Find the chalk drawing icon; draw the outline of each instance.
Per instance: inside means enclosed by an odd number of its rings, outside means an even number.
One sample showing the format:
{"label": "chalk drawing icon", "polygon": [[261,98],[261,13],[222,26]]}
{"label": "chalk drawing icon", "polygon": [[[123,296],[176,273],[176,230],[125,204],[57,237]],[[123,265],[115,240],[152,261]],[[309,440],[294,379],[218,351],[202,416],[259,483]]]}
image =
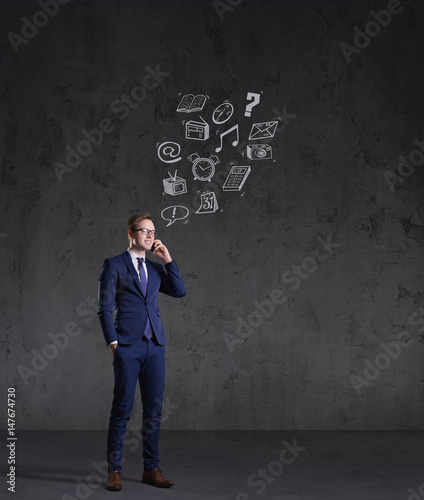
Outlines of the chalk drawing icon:
{"label": "chalk drawing icon", "polygon": [[269,139],[274,137],[278,123],[278,121],[269,121],[271,122],[253,123],[248,140],[252,140],[254,139],[258,140],[263,139]]}
{"label": "chalk drawing icon", "polygon": [[224,123],[228,121],[231,117],[233,115],[234,109],[233,105],[229,102],[225,101],[217,107],[214,111],[212,115],[212,119],[214,123],[219,125]]}
{"label": "chalk drawing icon", "polygon": [[246,99],[249,100],[247,101],[252,100],[252,102],[246,105],[245,114],[246,117],[250,117],[252,112],[253,107],[255,107],[258,103],[259,105],[261,95],[257,93],[248,92],[247,95]]}
{"label": "chalk drawing icon", "polygon": [[233,166],[230,171],[224,183],[223,188],[222,186],[223,191],[240,191],[244,184],[251,170],[251,166]]}
{"label": "chalk drawing icon", "polygon": [[188,158],[193,164],[192,169],[193,175],[195,180],[206,181],[210,182],[210,178],[211,179],[215,173],[215,165],[219,163],[219,158],[215,155],[213,155],[209,158],[201,157],[196,153],[192,153]]}
{"label": "chalk drawing icon", "polygon": [[182,206],[174,205],[176,206],[172,206],[165,208],[161,213],[161,217],[169,222],[166,227],[168,227],[178,220],[184,220],[189,215],[189,211],[186,207]]}
{"label": "chalk drawing icon", "polygon": [[202,193],[201,194],[201,204],[196,213],[201,214],[213,213],[217,211],[219,207],[218,206],[217,200],[215,192],[207,191]]}
{"label": "chalk drawing icon", "polygon": [[215,152],[219,152],[222,150],[223,146],[223,138],[228,135],[232,133],[231,132],[235,131],[236,133],[236,139],[232,142],[232,146],[234,147],[238,145],[239,141],[239,131],[238,124],[235,125],[224,132],[220,134],[220,146],[218,146],[215,150]]}
{"label": "chalk drawing icon", "polygon": [[191,120],[185,123],[185,135],[186,139],[198,140],[203,141],[209,139],[209,125],[201,116],[199,121]]}
{"label": "chalk drawing icon", "polygon": [[267,144],[254,144],[250,145],[247,145],[246,154],[249,159],[254,160],[261,160],[272,159],[272,149],[271,145]]}
{"label": "chalk drawing icon", "polygon": [[207,100],[207,96],[200,94],[196,95],[190,94],[185,94],[182,98],[177,108],[176,112],[186,112],[184,113],[198,112],[202,110]]}
{"label": "chalk drawing icon", "polygon": [[187,193],[187,187],[185,179],[177,176],[177,169],[174,174],[175,175],[171,175],[168,171],[169,177],[163,180],[163,185],[165,193],[174,196],[182,194]]}
{"label": "chalk drawing icon", "polygon": [[183,159],[179,155],[181,151],[181,147],[178,143],[167,141],[168,142],[161,143],[158,147],[157,153],[160,160],[166,163],[175,163]]}

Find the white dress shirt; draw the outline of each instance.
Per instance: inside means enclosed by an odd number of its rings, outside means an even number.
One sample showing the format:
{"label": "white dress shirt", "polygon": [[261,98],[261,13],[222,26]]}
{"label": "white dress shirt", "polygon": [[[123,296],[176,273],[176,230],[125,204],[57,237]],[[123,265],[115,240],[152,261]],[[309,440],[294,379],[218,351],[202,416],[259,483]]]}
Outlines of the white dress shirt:
{"label": "white dress shirt", "polygon": [[[139,257],[134,251],[129,248],[127,250],[130,256],[135,269],[137,273],[139,280],[140,278],[139,261],[137,260]],[[146,284],[148,281],[148,277],[147,268],[145,262],[145,258],[144,256],[143,264],[143,268],[145,273],[146,279]],[[108,346],[119,343],[118,342],[114,341],[109,344],[110,345]]]}

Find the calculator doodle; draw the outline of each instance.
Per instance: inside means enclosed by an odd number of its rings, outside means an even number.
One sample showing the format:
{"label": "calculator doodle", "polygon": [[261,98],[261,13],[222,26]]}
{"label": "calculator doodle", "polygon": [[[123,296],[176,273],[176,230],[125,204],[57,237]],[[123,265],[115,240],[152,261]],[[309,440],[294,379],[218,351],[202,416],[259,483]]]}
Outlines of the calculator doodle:
{"label": "calculator doodle", "polygon": [[226,179],[222,188],[224,192],[225,191],[240,191],[246,180],[251,170],[251,166],[233,166]]}

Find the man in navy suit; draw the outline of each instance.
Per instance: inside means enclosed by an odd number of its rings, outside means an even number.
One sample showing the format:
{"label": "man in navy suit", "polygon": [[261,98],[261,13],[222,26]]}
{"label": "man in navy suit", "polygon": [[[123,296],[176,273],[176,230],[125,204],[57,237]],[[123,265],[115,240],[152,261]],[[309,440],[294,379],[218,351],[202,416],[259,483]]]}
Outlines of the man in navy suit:
{"label": "man in navy suit", "polygon": [[[165,375],[165,346],[167,342],[160,316],[157,300],[159,292],[175,297],[183,297],[186,293],[184,283],[178,269],[167,248],[157,237],[151,216],[146,213],[139,213],[131,217],[128,222],[129,249],[122,254],[104,261],[99,281],[99,303],[98,314],[106,343],[112,351],[115,381],[113,400],[109,424],[107,450],[108,471],[107,490],[118,491],[122,489],[121,474],[122,451],[127,424],[131,415],[137,382],[139,382],[143,407],[143,423],[142,427],[144,470],[142,482],[159,487],[170,487],[175,483],[165,479],[158,466],[158,448]],[[151,251],[164,261],[165,267],[145,258],[146,251]]]}

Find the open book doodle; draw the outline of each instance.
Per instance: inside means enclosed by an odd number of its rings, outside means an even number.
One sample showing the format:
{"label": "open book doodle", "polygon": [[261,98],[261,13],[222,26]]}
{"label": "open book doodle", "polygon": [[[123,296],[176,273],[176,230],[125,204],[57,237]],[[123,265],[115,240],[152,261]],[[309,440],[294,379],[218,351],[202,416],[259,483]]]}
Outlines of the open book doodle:
{"label": "open book doodle", "polygon": [[200,94],[196,95],[190,94],[185,94],[182,98],[177,108],[176,112],[183,112],[188,113],[200,111],[202,110],[207,100],[207,96]]}

